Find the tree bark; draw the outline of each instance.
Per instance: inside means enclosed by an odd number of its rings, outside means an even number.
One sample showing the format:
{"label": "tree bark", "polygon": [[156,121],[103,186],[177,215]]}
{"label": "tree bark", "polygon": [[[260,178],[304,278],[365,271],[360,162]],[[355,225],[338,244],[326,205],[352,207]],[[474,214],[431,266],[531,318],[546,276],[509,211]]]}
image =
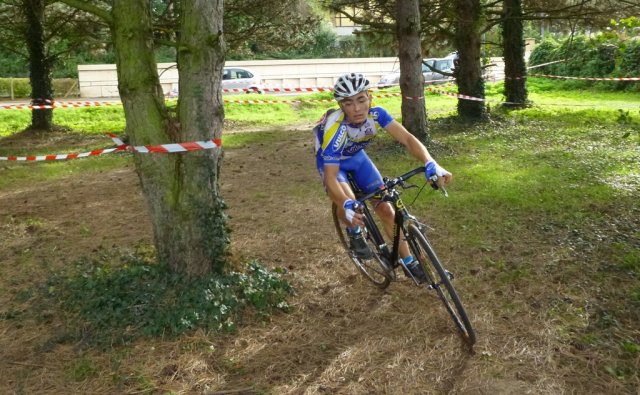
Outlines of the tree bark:
{"label": "tree bark", "polygon": [[[459,56],[454,72],[458,86],[459,94],[480,98],[484,98],[484,82],[482,76],[480,49],[481,43],[481,29],[483,22],[482,8],[480,0],[455,0],[456,22],[455,41]],[[461,118],[472,121],[485,119],[487,115],[484,102],[462,99],[458,99],[458,113]]]}
{"label": "tree bark", "polygon": [[[50,104],[53,99],[53,93],[50,69],[50,62],[46,55],[44,31],[43,24],[46,4],[45,0],[23,0],[22,7],[25,14],[26,26],[25,35],[29,57],[29,64],[31,92],[31,97],[34,104]],[[32,116],[31,129],[50,131],[53,125],[53,114],[52,109],[32,109]]]}
{"label": "tree bark", "polygon": [[402,117],[402,122],[406,129],[421,141],[427,142],[429,138],[427,131],[427,115],[424,97],[424,78],[422,74],[422,58],[420,36],[420,16],[418,0],[396,0],[396,35],[399,46],[400,76],[400,86],[402,94],[402,103],[401,107]]}
{"label": "tree bark", "polygon": [[505,88],[506,106],[515,108],[526,106],[528,95],[526,84],[526,66],[524,57],[525,49],[523,26],[523,17],[522,0],[504,0],[503,7],[502,29],[503,47],[503,53],[505,64]]}
{"label": "tree bark", "polygon": [[[179,120],[172,118],[165,105],[154,58],[151,14],[149,1],[113,0],[112,27],[118,74],[118,85],[125,112],[127,133],[133,145],[161,144],[221,138],[223,115],[219,85],[224,54],[224,46],[221,34],[222,0],[184,0],[180,2],[182,9],[182,29],[178,60],[180,75],[180,89]],[[135,154],[134,159],[153,226],[155,244],[159,262],[189,276],[195,276],[224,270],[229,239],[218,182],[221,154],[219,149],[173,154]]]}

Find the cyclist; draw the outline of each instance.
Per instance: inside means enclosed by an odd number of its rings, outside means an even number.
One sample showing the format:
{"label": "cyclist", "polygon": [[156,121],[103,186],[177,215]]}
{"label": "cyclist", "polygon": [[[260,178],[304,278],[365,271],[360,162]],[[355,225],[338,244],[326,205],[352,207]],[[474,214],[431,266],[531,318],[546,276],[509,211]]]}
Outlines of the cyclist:
{"label": "cyclist", "polygon": [[[373,255],[362,234],[361,229],[363,215],[357,212],[355,196],[348,183],[347,173],[351,174],[357,186],[365,193],[373,192],[384,184],[381,175],[364,150],[379,131],[384,130],[405,147],[410,154],[425,165],[425,176],[429,180],[435,175],[440,183],[448,183],[452,178],[452,174],[437,164],[424,145],[381,107],[372,107],[372,98],[369,90],[371,83],[362,73],[349,73],[339,77],[334,86],[334,97],[341,109],[329,110],[318,123],[314,129],[316,140],[316,164],[328,195],[340,210],[339,214],[347,227],[351,248],[359,259],[370,259]],[[425,275],[421,266],[411,255],[407,244],[404,240],[400,245],[400,255],[406,267],[419,282],[425,280]],[[391,237],[394,224],[394,209],[389,203],[375,204],[375,212],[381,218],[387,234]]]}

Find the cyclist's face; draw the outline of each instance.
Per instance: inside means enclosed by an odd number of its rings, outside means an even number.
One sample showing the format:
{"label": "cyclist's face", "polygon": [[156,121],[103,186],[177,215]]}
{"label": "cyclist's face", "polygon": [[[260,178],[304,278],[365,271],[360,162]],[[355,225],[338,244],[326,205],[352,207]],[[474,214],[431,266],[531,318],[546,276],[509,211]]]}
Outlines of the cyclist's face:
{"label": "cyclist's face", "polygon": [[361,92],[354,96],[345,99],[339,102],[340,107],[345,114],[347,121],[352,124],[359,124],[365,121],[367,117],[370,105],[370,96],[368,92]]}

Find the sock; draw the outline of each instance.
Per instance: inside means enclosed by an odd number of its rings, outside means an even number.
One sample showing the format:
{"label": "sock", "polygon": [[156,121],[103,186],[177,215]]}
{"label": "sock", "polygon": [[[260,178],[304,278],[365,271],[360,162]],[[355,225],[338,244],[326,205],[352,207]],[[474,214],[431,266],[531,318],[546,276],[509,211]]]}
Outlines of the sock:
{"label": "sock", "polygon": [[402,259],[404,264],[407,265],[413,261],[414,259],[412,255],[408,255],[408,256]]}

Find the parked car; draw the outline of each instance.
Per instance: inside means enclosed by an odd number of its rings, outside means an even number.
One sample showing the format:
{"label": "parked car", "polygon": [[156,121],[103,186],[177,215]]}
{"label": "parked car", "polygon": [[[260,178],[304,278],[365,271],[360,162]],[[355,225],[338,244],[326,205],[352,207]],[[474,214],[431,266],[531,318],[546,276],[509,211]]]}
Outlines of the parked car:
{"label": "parked car", "polygon": [[[435,70],[439,70],[448,73],[452,73],[454,68],[454,64],[455,58],[449,57],[436,59],[431,65]],[[446,80],[452,78],[451,76],[442,74],[430,69],[426,76],[423,71],[423,75],[425,75],[425,82],[428,82],[442,80]],[[423,68],[426,67],[423,62]]]}
{"label": "parked car", "polygon": [[[223,74],[221,84],[221,89],[246,89],[246,93],[263,93],[264,89],[263,83],[261,77],[249,69],[238,67],[223,67]],[[168,97],[177,97],[179,92],[177,87],[176,87],[164,95]]]}
{"label": "parked car", "polygon": [[[429,58],[423,59],[422,66],[422,71],[425,82],[448,79],[449,77],[431,70],[427,65],[428,65],[438,70],[449,72],[453,69],[453,59],[443,58]],[[378,83],[378,88],[386,88],[398,85],[400,77],[400,71],[395,69],[392,73],[382,76]]]}
{"label": "parked car", "polygon": [[250,89],[246,92],[251,94],[252,90],[258,93],[263,93],[264,89],[263,82],[259,75],[246,68],[236,67],[224,67],[222,81],[221,85],[222,89]]}

